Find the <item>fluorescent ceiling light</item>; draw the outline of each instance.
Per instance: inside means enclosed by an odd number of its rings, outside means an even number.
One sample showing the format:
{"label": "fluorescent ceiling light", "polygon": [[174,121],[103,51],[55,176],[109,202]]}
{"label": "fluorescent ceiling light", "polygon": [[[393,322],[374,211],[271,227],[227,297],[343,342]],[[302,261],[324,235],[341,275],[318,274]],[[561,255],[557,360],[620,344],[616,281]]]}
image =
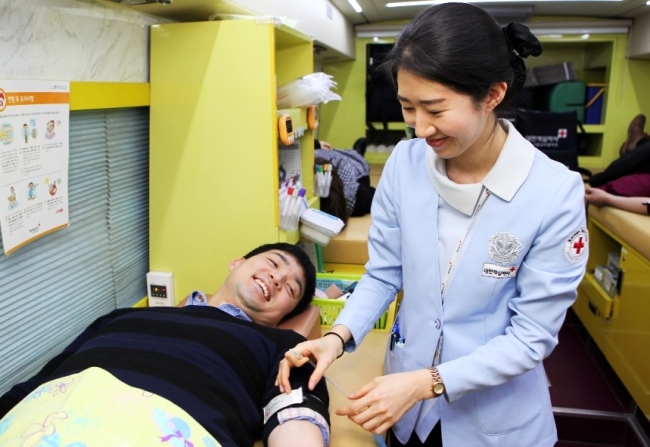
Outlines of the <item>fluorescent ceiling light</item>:
{"label": "fluorescent ceiling light", "polygon": [[360,13],[362,12],[362,9],[358,2],[355,0],[348,0],[348,3],[351,5],[355,12]]}
{"label": "fluorescent ceiling light", "polygon": [[[386,7],[401,7],[422,6],[446,3],[459,0],[419,0],[415,1],[391,2],[386,4]],[[468,3],[509,3],[538,2],[549,2],[567,1],[565,0],[472,0]],[[611,1],[616,2],[624,0],[570,0],[575,2],[588,1]],[[352,1],[354,0],[347,0]]]}
{"label": "fluorescent ceiling light", "polygon": [[[565,34],[576,34],[580,35],[589,34],[611,34],[628,33],[633,21],[628,19],[606,19],[602,20],[574,21],[524,22],[529,29],[536,35],[541,36],[556,37],[560,37]],[[381,37],[379,38],[395,37],[400,33],[404,25],[402,24],[383,24],[370,23],[355,25],[356,36],[362,38]]]}

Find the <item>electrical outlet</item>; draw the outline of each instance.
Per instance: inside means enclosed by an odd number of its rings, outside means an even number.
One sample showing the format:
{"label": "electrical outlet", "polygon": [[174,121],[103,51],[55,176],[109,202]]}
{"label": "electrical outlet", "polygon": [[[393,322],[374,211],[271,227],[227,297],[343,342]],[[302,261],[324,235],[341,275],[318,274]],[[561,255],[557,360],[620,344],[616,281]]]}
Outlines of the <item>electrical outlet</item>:
{"label": "electrical outlet", "polygon": [[149,307],[171,306],[175,306],[175,300],[173,282],[173,274],[166,272],[149,272],[146,276],[147,280],[148,302]]}

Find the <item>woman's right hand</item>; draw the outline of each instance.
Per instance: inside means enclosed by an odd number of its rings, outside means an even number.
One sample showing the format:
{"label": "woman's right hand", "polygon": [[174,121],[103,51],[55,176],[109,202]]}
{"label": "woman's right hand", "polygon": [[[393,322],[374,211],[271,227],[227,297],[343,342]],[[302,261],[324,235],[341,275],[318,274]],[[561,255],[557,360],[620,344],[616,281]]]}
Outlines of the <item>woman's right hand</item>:
{"label": "woman's right hand", "polygon": [[[308,384],[308,389],[313,390],[316,385],[323,377],[327,368],[339,357],[342,352],[343,347],[340,338],[335,335],[325,335],[317,339],[311,340],[300,343],[285,353],[284,359],[280,361],[279,369],[275,384],[279,387],[281,392],[286,393],[291,393],[291,385],[289,379],[291,367],[300,367],[309,362],[315,362],[315,369],[310,378]],[[329,331],[338,334],[343,340],[347,340],[352,337],[348,329],[342,326],[337,326]]]}

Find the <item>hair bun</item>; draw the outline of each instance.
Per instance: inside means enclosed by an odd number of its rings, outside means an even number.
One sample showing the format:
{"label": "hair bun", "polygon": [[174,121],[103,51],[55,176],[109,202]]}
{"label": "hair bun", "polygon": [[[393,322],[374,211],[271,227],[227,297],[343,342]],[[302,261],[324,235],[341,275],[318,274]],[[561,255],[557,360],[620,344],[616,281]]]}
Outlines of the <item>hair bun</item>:
{"label": "hair bun", "polygon": [[502,28],[502,29],[510,47],[516,51],[521,58],[526,58],[530,56],[536,57],[542,54],[542,45],[534,34],[525,25],[518,23],[511,23]]}

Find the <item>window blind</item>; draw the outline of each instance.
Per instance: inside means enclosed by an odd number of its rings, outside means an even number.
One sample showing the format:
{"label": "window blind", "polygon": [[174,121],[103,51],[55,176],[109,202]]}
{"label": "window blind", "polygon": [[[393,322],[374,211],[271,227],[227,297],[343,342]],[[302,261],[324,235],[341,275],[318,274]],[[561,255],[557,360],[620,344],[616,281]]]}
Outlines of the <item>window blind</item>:
{"label": "window blind", "polygon": [[59,352],[90,323],[100,316],[116,308],[131,306],[146,295],[146,275],[148,268],[148,208],[149,112],[147,108],[71,112],[70,117],[69,183],[69,227],[45,236],[17,250],[9,256],[0,253],[0,366],[0,394],[6,392],[13,384],[26,379],[38,371],[48,360]]}

